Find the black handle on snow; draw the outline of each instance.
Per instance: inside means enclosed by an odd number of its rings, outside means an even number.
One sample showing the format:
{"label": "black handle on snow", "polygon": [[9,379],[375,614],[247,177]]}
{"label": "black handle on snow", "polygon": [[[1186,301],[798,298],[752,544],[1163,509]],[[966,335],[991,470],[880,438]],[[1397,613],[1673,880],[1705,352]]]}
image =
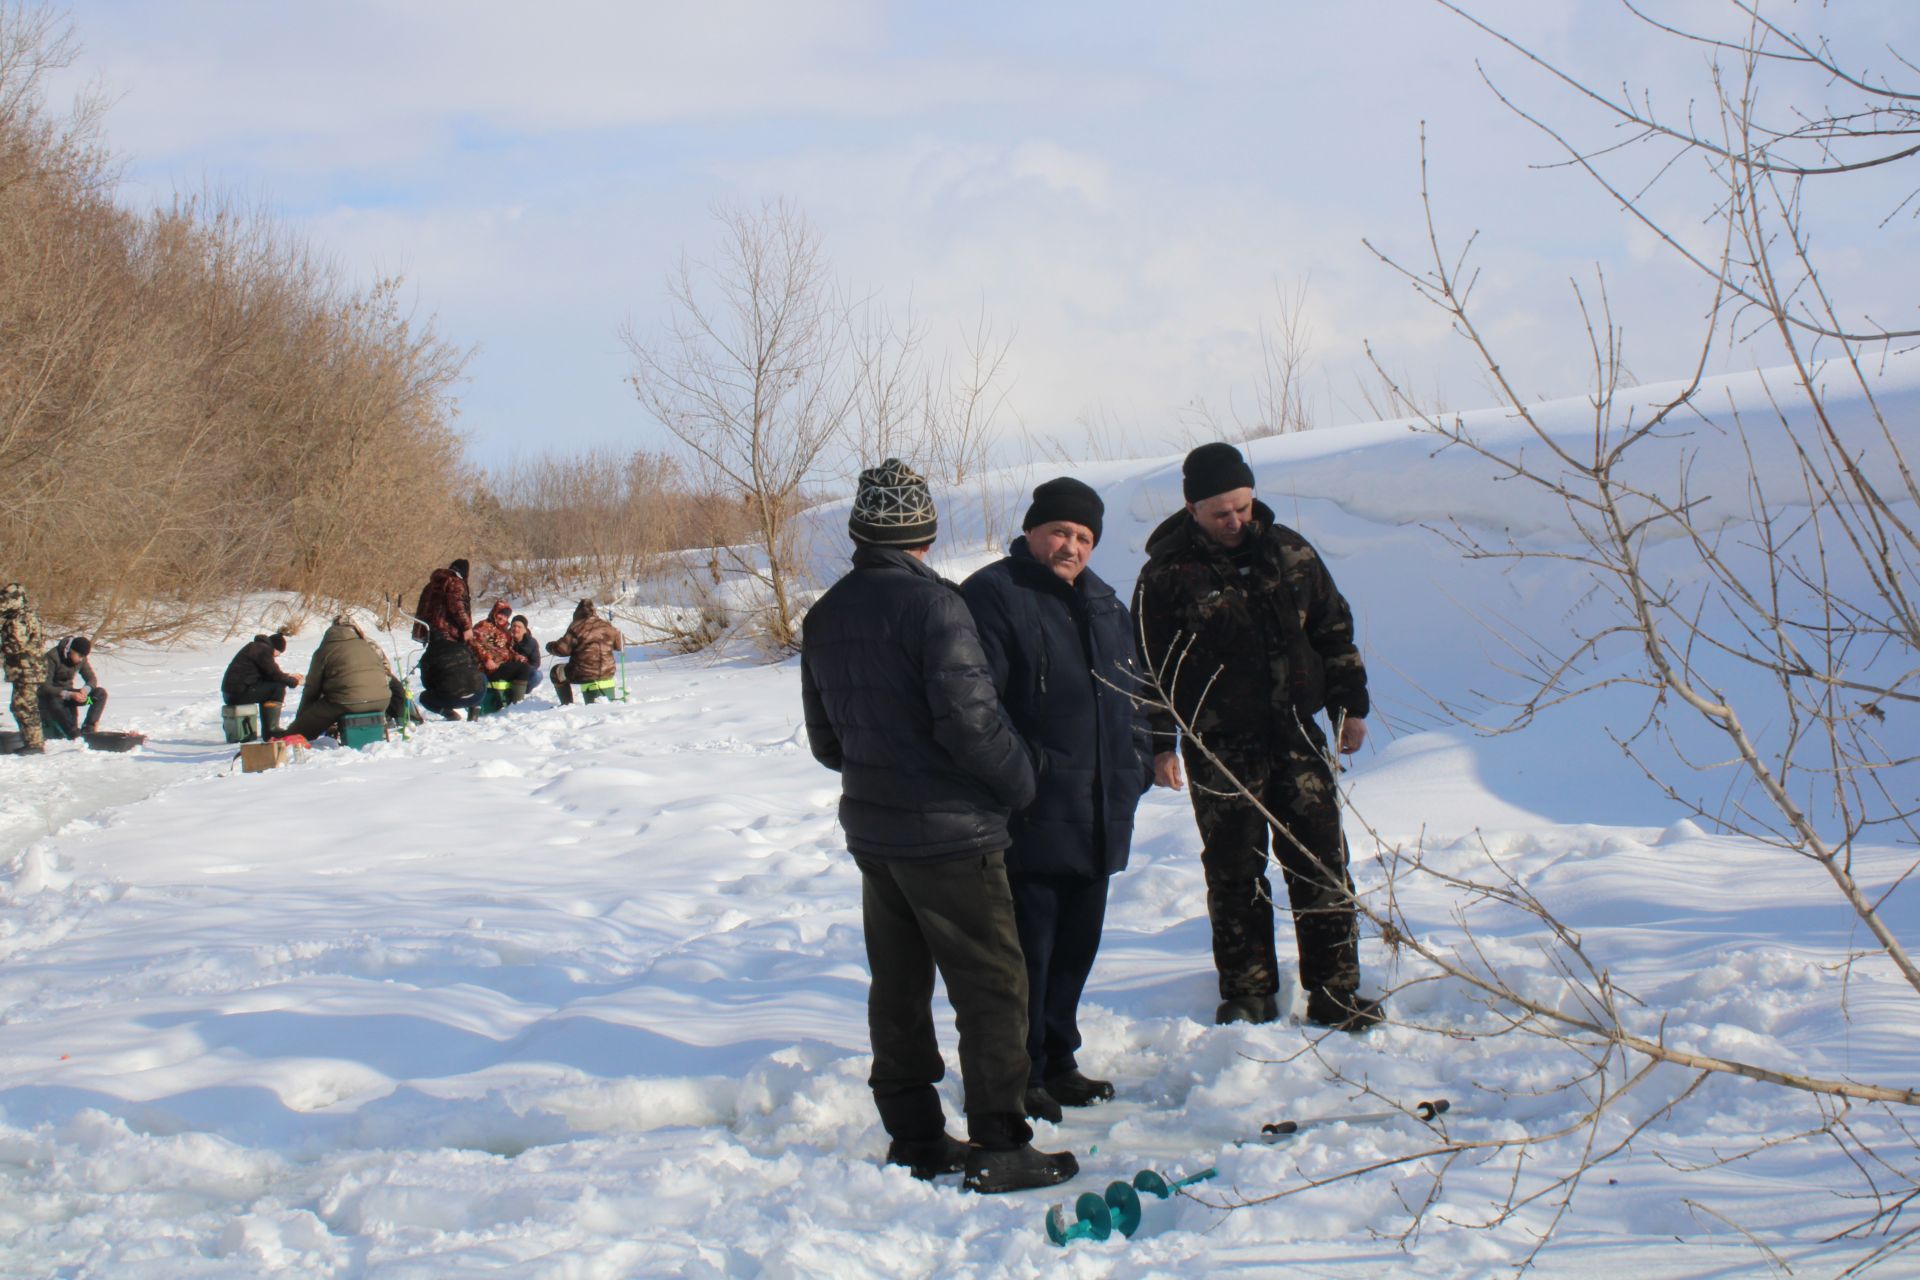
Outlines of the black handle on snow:
{"label": "black handle on snow", "polygon": [[[1301,1121],[1285,1120],[1263,1125],[1260,1131],[1263,1136],[1289,1136],[1312,1124],[1330,1124],[1345,1121],[1361,1121],[1392,1118],[1401,1112],[1382,1112],[1353,1116],[1331,1116],[1317,1120]],[[1450,1110],[1450,1102],[1442,1098],[1419,1102],[1413,1109],[1412,1114],[1423,1122],[1429,1122]]]}

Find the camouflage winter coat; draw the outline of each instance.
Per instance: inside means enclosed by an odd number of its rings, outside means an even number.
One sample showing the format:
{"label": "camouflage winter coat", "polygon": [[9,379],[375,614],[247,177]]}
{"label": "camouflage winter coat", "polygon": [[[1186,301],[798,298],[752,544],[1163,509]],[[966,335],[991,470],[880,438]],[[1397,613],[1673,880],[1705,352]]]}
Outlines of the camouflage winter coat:
{"label": "camouflage winter coat", "polygon": [[453,641],[463,641],[473,624],[470,617],[469,588],[466,580],[451,568],[440,568],[432,573],[417,602],[412,637],[417,642],[426,642],[433,634]]}
{"label": "camouflage winter coat", "polygon": [[569,658],[566,675],[569,683],[582,684],[613,677],[617,669],[615,651],[624,648],[624,639],[612,624],[596,615],[589,603],[583,616],[578,610],[575,619],[563,636],[546,644],[547,651],[553,655]]}
{"label": "camouflage winter coat", "polygon": [[495,603],[487,618],[474,625],[469,645],[482,670],[490,675],[502,664],[516,658],[510,631],[512,610],[506,601],[502,600]]}
{"label": "camouflage winter coat", "polygon": [[[1162,523],[1147,540],[1148,559],[1136,584],[1133,609],[1141,634],[1141,654],[1147,673],[1157,674],[1179,718],[1217,750],[1253,751],[1275,747],[1287,725],[1323,710],[1331,716],[1365,717],[1369,709],[1365,668],[1355,645],[1352,613],[1320,557],[1300,533],[1276,523],[1270,509],[1256,500],[1246,542],[1233,551],[1215,544],[1183,510]],[[1156,752],[1173,749],[1176,716],[1163,706],[1150,709]]]}
{"label": "camouflage winter coat", "polygon": [[44,670],[41,648],[45,638],[44,629],[22,590],[13,583],[0,596],[0,659],[7,682],[19,686],[37,686],[43,678]]}

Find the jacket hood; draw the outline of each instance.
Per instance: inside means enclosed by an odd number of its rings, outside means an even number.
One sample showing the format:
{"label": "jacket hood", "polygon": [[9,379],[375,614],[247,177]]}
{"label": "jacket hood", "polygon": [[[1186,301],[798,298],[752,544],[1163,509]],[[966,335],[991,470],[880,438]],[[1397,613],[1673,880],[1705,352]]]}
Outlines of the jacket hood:
{"label": "jacket hood", "polygon": [[349,623],[336,622],[328,627],[322,638],[322,643],[337,643],[358,638],[363,638],[358,628]]}
{"label": "jacket hood", "polygon": [[504,599],[496,599],[489,612],[489,618],[504,625],[510,624],[512,613],[512,608],[509,602]]}
{"label": "jacket hood", "polygon": [[[1149,560],[1159,559],[1195,548],[1209,550],[1218,547],[1201,530],[1188,511],[1182,509],[1163,520],[1148,537],[1145,550]],[[1252,505],[1253,514],[1262,535],[1276,525],[1274,514],[1268,506],[1256,498]]]}
{"label": "jacket hood", "polygon": [[577,621],[597,616],[596,607],[594,601],[590,599],[582,599],[577,604],[573,614],[573,620]]}

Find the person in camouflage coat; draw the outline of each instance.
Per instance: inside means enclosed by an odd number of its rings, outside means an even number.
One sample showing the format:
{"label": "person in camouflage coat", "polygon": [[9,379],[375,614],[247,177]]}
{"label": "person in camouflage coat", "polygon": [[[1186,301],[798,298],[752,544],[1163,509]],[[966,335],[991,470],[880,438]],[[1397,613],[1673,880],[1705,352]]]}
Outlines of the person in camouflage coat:
{"label": "person in camouflage coat", "polygon": [[[1315,548],[1255,499],[1252,470],[1230,444],[1209,444],[1191,451],[1182,467],[1186,509],[1163,522],[1150,537],[1134,600],[1145,670],[1156,679],[1165,704],[1151,707],[1157,783],[1182,788],[1181,757],[1191,775],[1221,999],[1215,1020],[1266,1022],[1278,1017],[1278,966],[1267,864],[1270,845],[1287,884],[1309,1021],[1359,1031],[1380,1021],[1379,1001],[1360,997],[1356,913],[1327,740],[1314,717],[1323,710],[1337,728],[1340,749],[1351,753],[1364,741],[1369,703],[1365,668],[1355,644],[1352,613]],[[1280,822],[1276,831],[1232,780],[1236,779]]]}
{"label": "person in camouflage coat", "polygon": [[577,605],[571,624],[562,636],[546,645],[547,653],[570,659],[566,663],[555,665],[550,674],[556,693],[563,704],[572,704],[573,687],[610,678],[617,672],[616,652],[624,648],[624,637],[610,622],[597,616],[596,606],[591,599],[582,599]]}
{"label": "person in camouflage coat", "polygon": [[24,751],[44,752],[44,738],[37,705],[37,691],[45,673],[41,649],[45,639],[44,630],[20,583],[11,582],[0,593],[0,664],[11,687],[10,710],[20,729]]}

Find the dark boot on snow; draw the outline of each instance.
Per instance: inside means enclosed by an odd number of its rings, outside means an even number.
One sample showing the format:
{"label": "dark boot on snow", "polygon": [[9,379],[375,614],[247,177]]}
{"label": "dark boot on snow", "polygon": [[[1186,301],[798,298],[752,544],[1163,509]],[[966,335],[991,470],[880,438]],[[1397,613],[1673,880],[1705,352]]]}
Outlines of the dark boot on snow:
{"label": "dark boot on snow", "polygon": [[503,696],[503,703],[510,706],[517,703],[526,697],[528,689],[528,682],[523,680],[510,682]]}
{"label": "dark boot on snow", "polygon": [[1360,996],[1356,993],[1316,990],[1309,994],[1306,1013],[1307,1021],[1315,1025],[1351,1033],[1363,1033],[1384,1020],[1383,1000],[1376,998]]}
{"label": "dark boot on snow", "polygon": [[927,1182],[940,1175],[964,1172],[970,1148],[968,1144],[943,1133],[937,1137],[921,1140],[894,1138],[889,1145],[886,1164],[906,1167],[914,1178]]}
{"label": "dark boot on snow", "polygon": [[260,703],[260,736],[263,741],[279,733],[281,729],[281,716],[282,704],[278,702]]}
{"label": "dark boot on snow", "polygon": [[1062,1103],[1050,1094],[1047,1088],[1036,1085],[1027,1087],[1024,1096],[1024,1113],[1028,1118],[1044,1120],[1050,1123],[1060,1123],[1063,1117]]}
{"label": "dark boot on snow", "polygon": [[1087,1077],[1075,1067],[1046,1078],[1043,1089],[1062,1106],[1084,1107],[1115,1098],[1115,1091],[1111,1082]]}
{"label": "dark boot on snow", "polygon": [[965,1167],[964,1188],[982,1194],[997,1194],[1057,1185],[1074,1177],[1080,1171],[1076,1158],[1069,1152],[1045,1153],[1037,1150],[1030,1143],[1012,1150],[988,1150],[978,1147],[969,1148]]}
{"label": "dark boot on snow", "polygon": [[1221,1001],[1217,1007],[1215,1018],[1216,1025],[1235,1023],[1265,1024],[1274,1021],[1280,1016],[1276,996],[1269,994],[1234,997]]}

